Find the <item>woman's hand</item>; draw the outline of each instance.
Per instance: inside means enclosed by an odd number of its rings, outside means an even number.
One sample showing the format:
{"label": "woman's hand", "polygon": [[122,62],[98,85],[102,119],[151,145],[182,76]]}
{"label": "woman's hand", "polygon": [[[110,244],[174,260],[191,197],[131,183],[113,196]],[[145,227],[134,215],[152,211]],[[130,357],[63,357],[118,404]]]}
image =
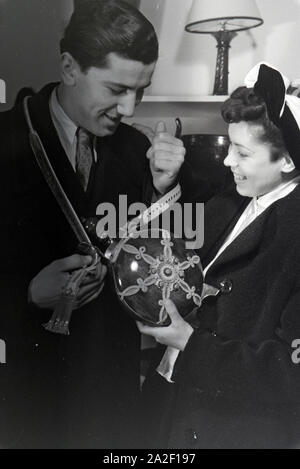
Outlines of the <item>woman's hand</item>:
{"label": "woman's hand", "polygon": [[190,337],[193,332],[193,328],[181,317],[174,303],[169,299],[166,304],[166,309],[168,313],[171,320],[171,324],[167,327],[151,327],[139,322],[136,323],[141,333],[154,337],[156,341],[162,344],[166,345],[171,346],[180,350],[183,351]]}

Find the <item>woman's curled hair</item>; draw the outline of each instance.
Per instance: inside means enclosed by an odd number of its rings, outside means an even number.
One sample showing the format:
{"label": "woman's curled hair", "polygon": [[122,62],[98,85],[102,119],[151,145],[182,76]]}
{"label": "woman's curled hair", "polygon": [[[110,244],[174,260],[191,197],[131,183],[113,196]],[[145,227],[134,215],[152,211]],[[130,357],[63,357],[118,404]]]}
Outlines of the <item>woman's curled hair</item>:
{"label": "woman's curled hair", "polygon": [[261,119],[266,117],[267,113],[266,106],[262,98],[258,96],[255,92],[253,88],[239,87],[231,94],[230,98],[225,101],[223,105],[221,110],[223,119],[228,123],[237,123],[241,121],[251,121]]}

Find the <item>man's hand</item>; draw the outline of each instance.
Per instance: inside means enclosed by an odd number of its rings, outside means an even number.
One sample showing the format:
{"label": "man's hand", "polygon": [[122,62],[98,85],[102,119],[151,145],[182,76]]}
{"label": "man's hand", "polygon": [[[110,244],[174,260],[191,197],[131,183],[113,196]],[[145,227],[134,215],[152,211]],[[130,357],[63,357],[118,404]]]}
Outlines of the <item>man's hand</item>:
{"label": "man's hand", "polygon": [[[60,298],[63,289],[67,283],[72,272],[78,269],[82,268],[91,264],[92,260],[91,256],[85,256],[76,254],[71,256],[55,261],[41,270],[31,282],[29,288],[29,298],[32,303],[41,308],[54,310]],[[95,272],[87,275],[80,287],[75,305],[75,310],[98,297],[104,285],[104,279],[108,269],[100,263]]]}
{"label": "man's hand", "polygon": [[181,140],[174,137],[167,133],[165,123],[163,122],[158,122],[155,131],[155,135],[152,141],[152,147],[147,151],[147,156],[150,162],[150,167],[153,179],[153,185],[160,194],[165,194],[171,187],[175,183],[181,166],[184,161],[184,158],[186,151]]}
{"label": "man's hand", "polygon": [[155,136],[155,132],[154,131],[151,127],[141,124],[133,123],[132,126],[133,127],[137,130],[145,135],[152,144],[152,142]]}
{"label": "man's hand", "polygon": [[150,127],[142,126],[144,125],[132,124],[135,128],[145,134],[152,144],[151,148],[147,151],[147,157],[150,162],[150,167],[153,179],[153,185],[160,194],[164,194],[173,186],[176,181],[178,173],[183,162],[186,151],[181,140],[174,137],[168,133],[164,122],[158,122],[154,133]]}
{"label": "man's hand", "polygon": [[190,337],[193,332],[193,328],[180,316],[174,303],[170,300],[168,300],[166,305],[166,309],[172,322],[168,327],[152,327],[145,325],[141,322],[137,322],[137,325],[141,333],[154,337],[156,341],[162,344],[170,346],[178,349],[183,351]]}

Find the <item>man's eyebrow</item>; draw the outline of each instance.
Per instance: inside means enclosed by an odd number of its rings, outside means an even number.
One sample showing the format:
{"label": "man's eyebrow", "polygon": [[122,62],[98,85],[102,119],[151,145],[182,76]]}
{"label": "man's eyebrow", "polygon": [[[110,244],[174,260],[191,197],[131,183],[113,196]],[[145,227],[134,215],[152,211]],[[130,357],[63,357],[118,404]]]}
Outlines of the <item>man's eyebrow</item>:
{"label": "man's eyebrow", "polygon": [[[104,81],[104,85],[118,87],[116,88],[125,89],[135,89],[135,87],[134,86],[130,86],[126,85],[123,83],[114,82],[110,81]],[[149,87],[151,85],[151,81],[150,81],[142,87],[143,89]]]}

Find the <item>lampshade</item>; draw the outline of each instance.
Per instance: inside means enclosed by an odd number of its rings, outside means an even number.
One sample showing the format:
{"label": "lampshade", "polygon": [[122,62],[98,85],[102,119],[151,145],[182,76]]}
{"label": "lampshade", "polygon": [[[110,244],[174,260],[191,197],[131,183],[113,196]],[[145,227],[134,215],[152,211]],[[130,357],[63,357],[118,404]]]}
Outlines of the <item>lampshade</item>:
{"label": "lampshade", "polygon": [[232,31],[239,31],[256,27],[263,23],[259,10],[254,0],[194,0],[190,12],[185,29],[189,32],[196,33],[213,33],[221,30]]}

